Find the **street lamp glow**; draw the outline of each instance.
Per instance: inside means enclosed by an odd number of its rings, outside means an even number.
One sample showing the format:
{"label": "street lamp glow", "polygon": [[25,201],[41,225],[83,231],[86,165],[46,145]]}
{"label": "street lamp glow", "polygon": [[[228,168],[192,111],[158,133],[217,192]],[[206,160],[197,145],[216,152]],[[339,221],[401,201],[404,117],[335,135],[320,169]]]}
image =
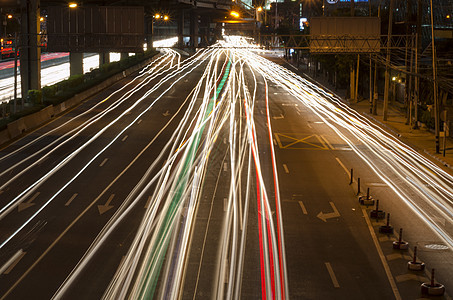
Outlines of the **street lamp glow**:
{"label": "street lamp glow", "polygon": [[166,15],[162,18],[166,21],[170,20],[169,19],[169,16]]}
{"label": "street lamp glow", "polygon": [[71,2],[73,3],[69,3],[69,7],[71,8],[75,8],[79,5],[77,3]]}
{"label": "street lamp glow", "polygon": [[12,19],[14,17],[10,14],[8,14],[7,17],[8,19]]}
{"label": "street lamp glow", "polygon": [[160,14],[155,14],[155,18],[158,19],[161,17]]}
{"label": "street lamp glow", "polygon": [[40,17],[40,21],[43,22],[44,21],[44,17]]}
{"label": "street lamp glow", "polygon": [[263,8],[261,6],[257,8],[257,10],[258,12],[262,12]]}
{"label": "street lamp glow", "polygon": [[238,12],[234,11],[232,11],[231,10],[230,15],[236,18],[240,18],[238,17],[240,16]]}

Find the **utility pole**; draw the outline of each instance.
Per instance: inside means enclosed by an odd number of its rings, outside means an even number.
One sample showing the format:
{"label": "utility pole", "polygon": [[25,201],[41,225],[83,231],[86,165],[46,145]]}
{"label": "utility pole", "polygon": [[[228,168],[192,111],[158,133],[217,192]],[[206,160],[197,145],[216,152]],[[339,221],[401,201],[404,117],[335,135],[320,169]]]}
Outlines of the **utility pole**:
{"label": "utility pole", "polygon": [[433,91],[434,103],[435,125],[435,137],[436,149],[436,153],[440,153],[439,136],[439,106],[437,94],[437,83],[436,79],[437,71],[435,41],[434,33],[433,14],[433,9],[432,0],[430,0],[431,25],[432,41],[431,40],[432,48],[432,56],[433,78]]}
{"label": "utility pole", "polygon": [[[377,115],[377,105],[378,95],[377,76],[378,75],[377,72],[378,68],[377,61],[375,61],[374,78],[374,91],[372,107],[372,113],[373,115]],[[378,18],[380,18],[381,5],[379,2],[378,11]]]}
{"label": "utility pole", "polygon": [[415,56],[415,74],[416,72],[415,80],[414,84],[415,84],[414,107],[414,125],[413,129],[418,129],[418,113],[419,91],[419,76],[418,71],[419,73],[418,62],[418,54],[420,50],[421,46],[421,38],[420,40],[421,32],[421,27],[422,9],[421,0],[417,0],[417,15],[416,36],[416,40],[415,45],[416,43]]}
{"label": "utility pole", "polygon": [[389,87],[390,81],[389,67],[390,63],[390,52],[392,33],[392,25],[394,0],[390,0],[389,17],[388,33],[387,50],[386,62],[385,79],[384,99],[383,116],[383,120],[387,122],[388,114]]}
{"label": "utility pole", "polygon": [[413,62],[414,46],[414,42],[415,38],[413,33],[412,32],[411,38],[411,42],[410,61],[410,75],[408,75],[409,81],[408,87],[408,91],[409,97],[408,96],[409,102],[409,107],[407,125],[408,123],[411,129],[412,127],[412,110],[414,98],[414,94],[412,90],[413,75]]}

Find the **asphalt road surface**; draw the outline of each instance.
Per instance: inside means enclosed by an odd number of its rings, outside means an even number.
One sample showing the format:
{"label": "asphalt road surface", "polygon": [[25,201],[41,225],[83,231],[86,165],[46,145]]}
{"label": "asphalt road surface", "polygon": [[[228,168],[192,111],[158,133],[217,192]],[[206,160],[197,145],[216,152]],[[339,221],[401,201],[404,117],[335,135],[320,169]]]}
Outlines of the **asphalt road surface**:
{"label": "asphalt road surface", "polygon": [[[334,96],[275,63],[276,57],[263,58],[258,50],[243,39],[232,37],[187,59],[171,49],[162,53],[144,70],[121,81],[77,107],[1,150],[0,156],[0,299],[121,299],[126,298],[211,299],[413,299],[420,296],[418,280],[424,280],[424,273],[413,274],[417,280],[403,280],[401,275],[412,251],[388,250],[393,237],[377,233],[378,223],[367,217],[370,209],[359,204],[355,184],[350,185],[350,168],[361,177],[363,187],[371,187],[387,211],[392,211],[392,223],[407,229],[404,240],[419,242],[419,253],[429,266],[437,268],[437,279],[448,286],[452,269],[451,176],[348,108]],[[423,251],[426,245],[438,245],[438,250]]]}

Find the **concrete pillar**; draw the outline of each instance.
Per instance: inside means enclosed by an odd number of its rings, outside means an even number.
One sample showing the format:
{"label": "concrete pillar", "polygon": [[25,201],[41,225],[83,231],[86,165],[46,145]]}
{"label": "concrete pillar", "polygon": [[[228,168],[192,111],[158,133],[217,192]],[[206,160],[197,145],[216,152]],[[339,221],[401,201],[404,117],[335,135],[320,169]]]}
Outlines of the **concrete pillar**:
{"label": "concrete pillar", "polygon": [[184,10],[182,9],[179,10],[178,19],[177,29],[178,35],[178,46],[181,47],[185,46],[184,43],[183,34],[184,36],[184,21],[185,23],[184,14]]}
{"label": "concrete pillar", "polygon": [[70,52],[69,58],[70,64],[70,76],[76,75],[83,74],[83,53]]}
{"label": "concrete pillar", "polygon": [[198,19],[199,17],[197,11],[194,9],[191,14],[190,21],[190,43],[191,47],[197,48],[198,46],[198,32],[199,28],[198,23]]}
{"label": "concrete pillar", "polygon": [[99,66],[101,66],[110,62],[109,53],[107,52],[102,52],[104,53],[99,53]]}
{"label": "concrete pillar", "polygon": [[129,53],[127,52],[121,52],[120,55],[120,60],[127,59],[125,58],[129,57]]}
{"label": "concrete pillar", "polygon": [[147,42],[147,48],[149,51],[152,47],[153,41],[153,17],[151,16],[145,16],[144,25],[145,23],[145,34]]}
{"label": "concrete pillar", "polygon": [[41,61],[40,63],[41,55],[41,51],[38,46],[40,43],[41,38],[38,34],[40,30],[40,24],[39,20],[40,16],[40,0],[23,0],[21,3],[21,29],[19,50],[20,52],[20,68],[22,97],[26,98],[29,90],[33,89],[37,90],[41,89]]}

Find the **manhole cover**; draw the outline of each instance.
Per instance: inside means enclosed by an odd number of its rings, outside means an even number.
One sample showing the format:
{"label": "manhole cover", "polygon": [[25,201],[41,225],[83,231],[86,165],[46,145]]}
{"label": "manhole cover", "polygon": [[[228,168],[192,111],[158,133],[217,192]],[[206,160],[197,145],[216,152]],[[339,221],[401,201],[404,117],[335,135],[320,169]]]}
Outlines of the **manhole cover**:
{"label": "manhole cover", "polygon": [[432,250],[448,250],[449,248],[448,246],[441,244],[426,244],[425,247]]}

